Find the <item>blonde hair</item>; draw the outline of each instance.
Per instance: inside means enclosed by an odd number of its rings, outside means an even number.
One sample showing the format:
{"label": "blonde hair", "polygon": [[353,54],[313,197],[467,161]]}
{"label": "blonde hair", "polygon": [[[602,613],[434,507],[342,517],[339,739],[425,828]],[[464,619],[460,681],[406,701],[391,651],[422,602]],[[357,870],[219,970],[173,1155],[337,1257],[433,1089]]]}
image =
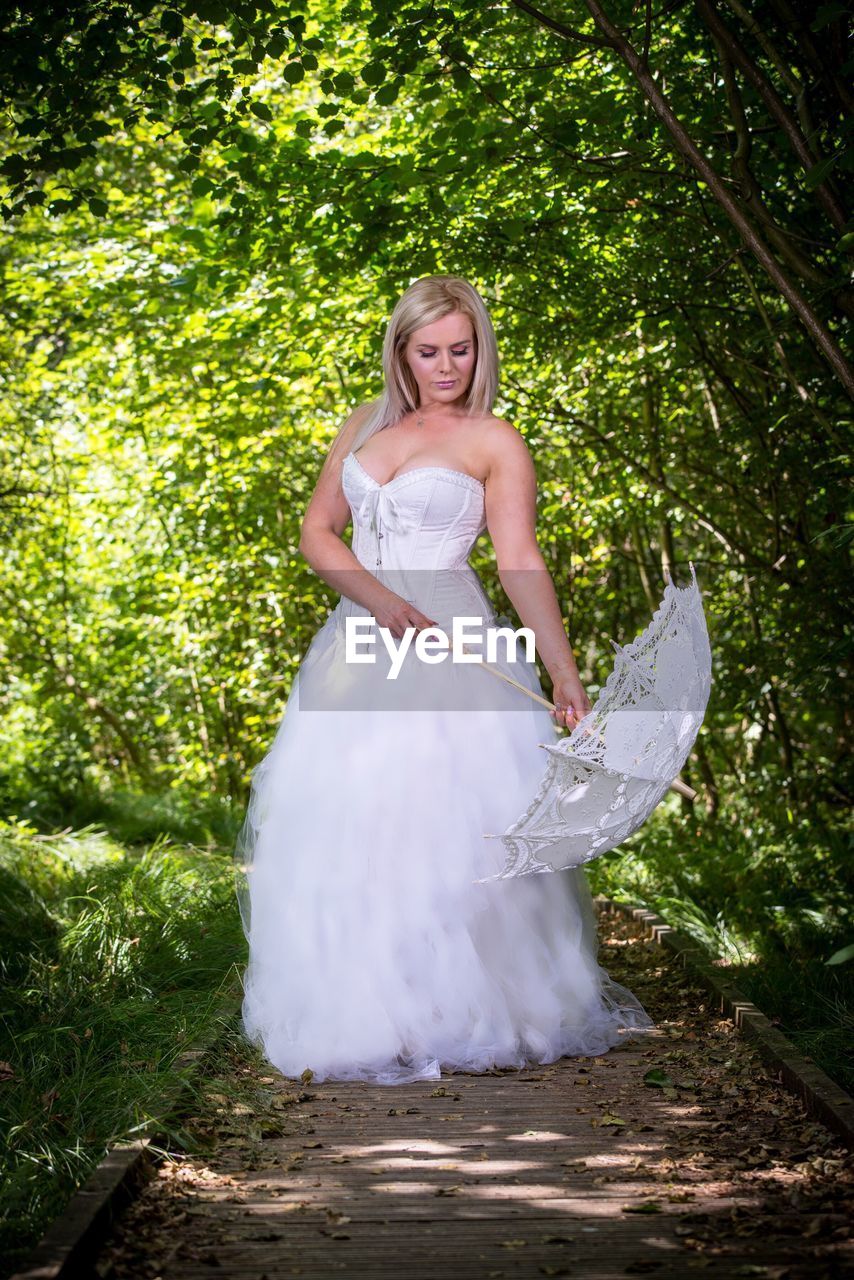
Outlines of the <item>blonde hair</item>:
{"label": "blonde hair", "polygon": [[494,329],[484,302],[475,288],[464,279],[449,274],[421,277],[408,287],[395,305],[385,333],[382,358],[385,387],[354,435],[352,449],[356,450],[374,433],[398,422],[405,414],[418,408],[418,388],[411,371],[402,356],[409,338],[413,332],[454,312],[460,312],[469,318],[474,335],[476,358],[472,379],[466,393],[464,404],[468,415],[477,416],[491,411],[498,388],[499,362]]}

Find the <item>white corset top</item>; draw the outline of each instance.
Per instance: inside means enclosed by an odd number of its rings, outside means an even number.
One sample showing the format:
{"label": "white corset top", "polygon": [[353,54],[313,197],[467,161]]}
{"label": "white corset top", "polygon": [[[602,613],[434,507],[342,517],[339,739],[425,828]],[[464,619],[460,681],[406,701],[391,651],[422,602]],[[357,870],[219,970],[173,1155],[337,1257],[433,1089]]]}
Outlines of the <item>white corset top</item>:
{"label": "white corset top", "polygon": [[461,568],[465,566],[474,543],[486,527],[483,483],[465,472],[440,466],[422,466],[404,472],[382,485],[367,472],[352,451],[343,459],[342,488],[350,506],[353,522],[352,550],[362,564],[373,571],[383,568],[436,570]]}

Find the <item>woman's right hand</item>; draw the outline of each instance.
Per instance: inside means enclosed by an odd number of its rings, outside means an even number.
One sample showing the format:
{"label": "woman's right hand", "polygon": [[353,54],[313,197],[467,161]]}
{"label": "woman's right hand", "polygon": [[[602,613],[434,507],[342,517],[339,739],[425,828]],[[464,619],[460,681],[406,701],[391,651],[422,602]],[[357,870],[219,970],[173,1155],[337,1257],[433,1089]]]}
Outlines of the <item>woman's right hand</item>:
{"label": "woman's right hand", "polygon": [[592,710],[592,704],[576,670],[561,672],[553,681],[553,693],[555,708],[551,713],[557,724],[562,725],[571,730]]}
{"label": "woman's right hand", "polygon": [[392,595],[387,604],[382,604],[373,611],[378,627],[387,627],[395,638],[401,640],[408,627],[415,627],[418,631],[439,625],[418,609],[414,604],[399,596]]}

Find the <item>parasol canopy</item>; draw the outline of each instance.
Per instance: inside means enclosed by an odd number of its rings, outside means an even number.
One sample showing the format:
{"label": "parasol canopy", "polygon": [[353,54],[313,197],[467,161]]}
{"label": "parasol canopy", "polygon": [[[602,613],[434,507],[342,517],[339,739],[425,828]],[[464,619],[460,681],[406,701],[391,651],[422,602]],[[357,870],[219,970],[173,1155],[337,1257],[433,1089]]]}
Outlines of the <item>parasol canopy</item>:
{"label": "parasol canopy", "polygon": [[703,720],[711,688],[711,651],[701,596],[692,562],[690,584],[680,589],[669,578],[660,605],[646,629],[625,647],[611,640],[616,653],[615,665],[592,709],[559,744],[541,743],[549,757],[543,781],[525,812],[501,834],[485,833],[485,838],[502,840],[505,853],[504,869],[478,883],[577,867],[613,849],[640,827],[671,787],[691,795],[689,788],[674,783],[693,746]]}

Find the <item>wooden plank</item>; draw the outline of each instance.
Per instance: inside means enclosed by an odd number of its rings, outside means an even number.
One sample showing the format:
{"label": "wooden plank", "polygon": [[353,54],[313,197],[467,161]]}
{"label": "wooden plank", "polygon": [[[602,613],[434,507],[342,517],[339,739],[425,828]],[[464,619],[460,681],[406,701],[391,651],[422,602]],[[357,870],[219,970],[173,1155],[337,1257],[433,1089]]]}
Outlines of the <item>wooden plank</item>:
{"label": "wooden plank", "polygon": [[621,913],[640,923],[656,943],[669,949],[716,998],[718,1008],[746,1035],[756,1042],[764,1061],[778,1072],[778,1077],[802,1102],[808,1114],[814,1116],[844,1141],[849,1150],[854,1150],[854,1099],[811,1060],[800,1052],[770,1021],[722,972],[709,963],[708,957],[695,941],[682,934],[653,912],[601,897],[596,900],[600,910],[616,914]]}
{"label": "wooden plank", "polygon": [[[330,1082],[304,1087],[266,1072],[241,1129],[226,1098],[211,1102],[197,1123],[219,1135],[212,1150],[164,1163],[114,1229],[96,1264],[102,1280],[194,1280],[216,1274],[234,1278],[326,1280],[339,1273],[362,1280],[539,1280],[543,1276],[622,1277],[647,1273],[674,1280],[706,1271],[717,1277],[756,1275],[824,1280],[854,1262],[844,1231],[854,1190],[853,1163],[829,1132],[808,1118],[694,980],[643,934],[641,925],[615,917],[604,920],[603,962],[616,979],[634,989],[659,1023],[649,1038],[593,1059],[571,1059],[519,1071],[447,1074],[442,1080],[388,1087]],[[672,1079],[668,1092],[644,1083],[650,1067]]]}

